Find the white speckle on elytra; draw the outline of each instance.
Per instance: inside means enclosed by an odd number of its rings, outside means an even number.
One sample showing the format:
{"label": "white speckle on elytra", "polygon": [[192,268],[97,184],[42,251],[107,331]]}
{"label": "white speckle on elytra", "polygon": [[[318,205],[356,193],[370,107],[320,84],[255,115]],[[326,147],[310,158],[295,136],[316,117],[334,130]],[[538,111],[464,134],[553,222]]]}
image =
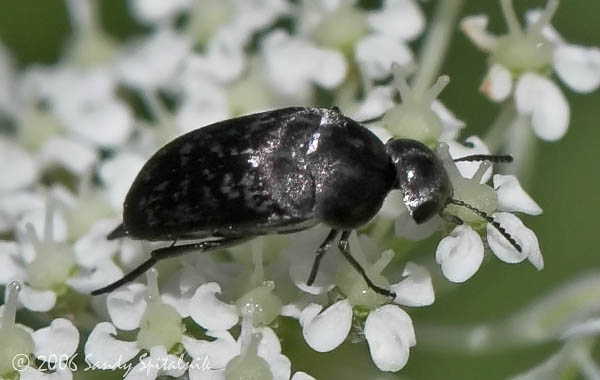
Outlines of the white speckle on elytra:
{"label": "white speckle on elytra", "polygon": [[168,186],[169,182],[168,180],[160,183],[159,185],[155,186],[154,190],[157,191],[162,191]]}
{"label": "white speckle on elytra", "polygon": [[253,168],[255,168],[259,166],[260,162],[260,157],[258,156],[250,156],[248,159],[248,161]]}
{"label": "white speckle on elytra", "polygon": [[215,144],[210,147],[210,151],[217,154],[218,157],[220,158],[224,157],[223,148],[221,144]]}
{"label": "white speckle on elytra", "polygon": [[185,143],[180,150],[180,153],[183,155],[187,155],[191,152],[193,148],[193,144],[188,142],[189,143]]}

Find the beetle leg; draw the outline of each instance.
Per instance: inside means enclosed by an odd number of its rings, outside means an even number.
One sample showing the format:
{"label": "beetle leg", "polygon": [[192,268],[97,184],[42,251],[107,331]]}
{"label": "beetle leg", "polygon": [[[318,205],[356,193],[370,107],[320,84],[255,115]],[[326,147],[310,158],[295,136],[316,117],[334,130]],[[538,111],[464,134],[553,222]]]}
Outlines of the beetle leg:
{"label": "beetle leg", "polygon": [[312,286],[316,278],[321,260],[327,251],[333,244],[333,242],[337,236],[339,232],[338,230],[332,229],[328,235],[319,247],[317,251],[309,277],[307,283],[308,286]]}
{"label": "beetle leg", "polygon": [[376,285],[371,281],[363,267],[360,264],[350,253],[350,248],[348,239],[352,230],[343,231],[338,246],[341,252],[348,261],[354,268],[363,278],[369,287],[375,292],[390,298],[395,299],[397,295],[392,291],[380,287]]}
{"label": "beetle leg", "polygon": [[151,252],[151,257],[120,279],[102,288],[97,289],[91,292],[92,296],[110,292],[134,280],[153,266],[158,262],[164,259],[180,256],[195,252],[200,252],[204,253],[239,244],[253,237],[237,237],[235,238],[226,238],[215,240],[209,240],[191,244],[187,244],[176,246],[170,246],[157,249]]}

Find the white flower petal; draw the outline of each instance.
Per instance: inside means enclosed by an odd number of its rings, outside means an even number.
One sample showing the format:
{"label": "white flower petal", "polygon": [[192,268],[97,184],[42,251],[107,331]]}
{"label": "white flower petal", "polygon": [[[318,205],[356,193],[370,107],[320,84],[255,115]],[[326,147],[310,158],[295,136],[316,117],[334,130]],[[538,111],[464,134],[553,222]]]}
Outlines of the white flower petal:
{"label": "white flower petal", "polygon": [[128,380],[137,380],[154,379],[159,376],[165,376],[178,377],[183,375],[187,369],[187,364],[182,358],[168,354],[164,346],[155,346],[150,349],[149,355],[141,357],[137,364],[125,378]]}
{"label": "white flower petal", "polygon": [[134,283],[116,290],[110,293],[107,298],[107,306],[108,312],[115,326],[122,330],[132,330],[138,328],[143,314],[146,308],[146,302],[145,297],[147,293],[145,284]]}
{"label": "white flower petal", "polygon": [[22,282],[27,276],[24,265],[20,259],[18,250],[19,248],[17,244],[13,242],[0,241],[0,284],[6,285],[15,280]]}
{"label": "white flower petal", "polygon": [[40,290],[36,289],[24,284],[19,294],[19,300],[24,307],[32,311],[41,312],[46,312],[52,309],[56,302],[56,293],[50,290]]}
{"label": "white flower petal", "polygon": [[315,378],[303,372],[299,371],[300,372],[296,372],[292,377],[291,380],[316,380]]}
{"label": "white flower petal", "polygon": [[[213,369],[208,362],[197,362],[193,362],[190,366],[189,372],[189,376],[190,380],[226,380],[225,373],[225,369]],[[209,365],[208,369],[205,369],[204,365]]]}
{"label": "white flower petal", "polygon": [[171,276],[164,287],[161,292],[161,298],[163,302],[174,307],[180,315],[184,318],[190,315],[189,309],[190,303],[198,287],[207,282],[204,277],[199,274],[191,265],[184,265],[181,269]]}
{"label": "white flower petal", "polygon": [[211,81],[194,79],[185,83],[193,84],[194,90],[189,90],[188,95],[183,98],[181,106],[176,110],[176,122],[179,129],[184,132],[187,132],[212,123],[229,118],[230,114],[227,96],[223,87]]}
{"label": "white flower petal", "polygon": [[281,354],[281,348],[279,339],[272,329],[264,327],[257,330],[261,333],[261,339],[258,348],[258,355],[268,363],[274,380],[289,380],[291,373],[291,362],[286,356]]}
{"label": "white flower petal", "polygon": [[152,352],[156,353],[154,346],[151,350],[150,354],[144,352],[141,356],[137,361],[137,363],[125,377],[124,380],[153,380],[157,378],[160,367],[161,362],[159,361],[160,357],[152,355]]}
{"label": "white flower petal", "polygon": [[503,66],[498,64],[493,64],[490,68],[480,87],[480,91],[487,95],[492,100],[496,102],[502,102],[511,94],[512,88],[512,82],[513,80],[510,71]]}
{"label": "white flower petal", "polygon": [[113,336],[117,333],[115,328],[111,323],[105,322],[101,322],[93,329],[89,336],[84,347],[86,362],[98,369],[113,369],[122,366],[138,354],[140,350],[137,346],[135,342],[120,341]]}
{"label": "white flower petal", "polygon": [[409,348],[416,344],[414,329],[409,315],[396,305],[385,305],[375,310],[370,312],[365,323],[364,333],[368,343],[372,359],[378,368],[383,371],[395,372],[403,368],[407,364],[409,353]]}
{"label": "white flower petal", "polygon": [[368,23],[374,30],[390,37],[408,41],[412,40],[418,37],[424,29],[425,23],[425,18],[416,1],[412,0],[386,0],[381,10],[371,12],[368,18]]}
{"label": "white flower petal", "polygon": [[226,330],[237,324],[239,317],[235,307],[224,302],[218,299],[215,294],[221,294],[221,287],[216,283],[212,282],[207,284],[201,285],[196,291],[190,302],[189,308],[191,317],[196,323],[209,330]]}
{"label": "white flower petal", "polygon": [[463,225],[455,227],[451,234],[440,241],[436,251],[436,260],[442,267],[442,272],[450,281],[458,283],[463,282],[473,276],[480,266],[483,260],[484,254],[484,248],[482,240],[476,232],[467,225]]}
{"label": "white flower petal", "polygon": [[[385,113],[390,108],[394,105],[392,88],[387,86],[377,86],[367,93],[365,99],[360,104],[352,116],[356,120],[361,121],[379,117]],[[377,127],[369,125],[369,129],[374,133],[385,143],[391,136],[388,130],[382,127]]]}
{"label": "white flower petal", "polygon": [[488,19],[487,15],[480,14],[482,15],[474,15],[466,17],[461,21],[460,26],[462,30],[480,50],[488,51],[492,49],[496,42],[496,37],[487,31]]}
{"label": "white flower petal", "polygon": [[98,160],[98,154],[95,148],[86,143],[67,138],[57,136],[49,139],[44,142],[42,149],[38,158],[43,167],[49,167],[53,165],[58,165],[77,175],[81,175],[92,167]]}
{"label": "white flower petal", "polygon": [[119,223],[116,219],[101,219],[94,223],[88,232],[82,237],[76,241],[73,247],[76,260],[78,264],[89,268],[102,261],[111,257],[118,250],[118,242],[114,240],[107,240],[106,237]]}
{"label": "white flower petal", "polygon": [[[482,140],[476,136],[470,136],[464,141],[471,146],[463,145],[454,141],[447,142],[450,154],[453,159],[457,159],[465,156],[482,154],[485,155],[489,155],[490,151]],[[458,162],[455,164],[464,178],[472,178],[479,168],[482,163],[480,162]],[[490,178],[492,174],[492,168],[490,167],[483,176],[480,183],[486,183]]]}
{"label": "white flower petal", "polygon": [[338,267],[339,254],[335,252],[336,248],[332,246],[323,257],[315,283],[310,287],[306,284],[315,258],[315,254],[329,232],[327,228],[322,226],[311,229],[294,234],[291,240],[292,244],[283,250],[282,255],[289,258],[289,276],[296,287],[310,294],[316,295],[323,294],[335,286],[335,273]]}
{"label": "white flower petal", "polygon": [[72,322],[63,318],[59,318],[53,320],[49,326],[35,331],[32,335],[35,345],[34,354],[38,359],[51,362],[58,361],[66,362],[76,351],[79,341],[79,332]]}
{"label": "white flower petal", "polygon": [[188,369],[188,363],[184,360],[185,358],[184,354],[181,354],[179,357],[174,355],[169,354],[166,358],[163,365],[161,361],[161,367],[159,371],[159,376],[169,376],[175,378],[181,378]]}
{"label": "white flower petal", "polygon": [[487,227],[487,238],[489,246],[497,257],[508,263],[517,263],[523,261],[526,257],[540,271],[543,267],[543,260],[536,235],[531,230],[524,226],[521,220],[517,217],[509,213],[502,212],[494,214],[494,220],[500,224],[506,231],[521,247],[521,252],[517,251],[515,247],[490,224]]}
{"label": "white flower petal", "polygon": [[314,70],[311,77],[315,83],[326,89],[332,89],[342,83],[346,75],[347,69],[347,64],[343,55],[339,51],[324,49],[318,49],[315,53],[315,58],[318,58],[316,63],[319,68],[318,70]]}
{"label": "white flower petal", "polygon": [[410,240],[415,241],[423,240],[441,227],[441,221],[439,217],[434,217],[422,224],[417,224],[412,217],[404,204],[401,204],[405,211],[399,214],[399,215],[395,221],[395,232],[397,236]]}
{"label": "white flower petal", "polygon": [[458,136],[461,129],[465,127],[466,124],[461,120],[455,117],[455,116],[443,103],[436,99],[435,99],[431,106],[431,110],[439,117],[442,122],[442,131],[439,140],[442,141],[448,141],[455,140]]}
{"label": "white flower petal", "polygon": [[131,0],[129,3],[132,15],[141,21],[148,23],[156,23],[174,18],[180,12],[188,8],[190,4],[190,0],[172,0],[168,1],[160,0]]}
{"label": "white flower petal", "polygon": [[536,202],[523,190],[517,178],[512,175],[505,175],[495,174],[493,180],[494,188],[498,197],[499,208],[504,211],[513,212],[521,212],[533,215],[538,215],[542,213],[542,210]]}
{"label": "white flower petal", "polygon": [[576,45],[565,44],[557,46],[554,50],[554,68],[559,76],[572,90],[582,93],[588,93],[593,91],[600,86],[600,49],[596,48],[588,48]]}
{"label": "white flower petal", "polygon": [[352,308],[348,300],[340,300],[323,311],[323,306],[316,304],[310,304],[303,310],[300,319],[300,323],[303,329],[303,335],[308,345],[316,351],[321,352],[327,352],[332,350],[339,346],[346,338],[351,328],[352,316]]}
{"label": "white flower petal", "polygon": [[434,291],[430,273],[426,268],[411,262],[407,262],[403,272],[404,279],[400,282],[390,286],[391,290],[396,294],[395,303],[407,306],[424,306],[431,305],[435,299]]}
{"label": "white flower petal", "polygon": [[196,361],[202,363],[206,356],[211,369],[223,369],[232,358],[240,354],[240,345],[231,335],[228,331],[209,331],[205,334],[216,339],[213,341],[196,340],[186,335],[183,336],[181,342],[190,356]]}
{"label": "white flower petal", "polygon": [[346,75],[347,65],[341,53],[320,48],[313,45],[310,41],[295,37],[291,37],[282,31],[274,31],[265,38],[262,45],[267,78],[272,86],[283,95],[303,98],[310,89],[310,84],[314,81],[327,88],[332,88],[340,84]]}
{"label": "white flower petal", "polygon": [[279,17],[287,13],[290,8],[290,4],[284,0],[245,0],[243,1],[234,1],[233,5],[235,8],[235,19],[233,23],[240,33],[250,34],[266,27],[276,20]]}
{"label": "white flower petal", "polygon": [[77,275],[67,279],[66,284],[68,285],[80,293],[87,294],[94,290],[107,285],[123,277],[124,274],[121,268],[110,259],[107,259],[95,264],[92,268],[80,267]]}
{"label": "white flower petal", "polygon": [[38,370],[32,367],[28,367],[23,370],[19,372],[19,379],[22,380],[72,380],[73,376],[71,371],[67,369],[57,369],[55,372],[51,372]]}
{"label": "white flower petal", "polygon": [[45,198],[42,194],[20,190],[19,191],[8,193],[3,193],[0,199],[0,231],[4,232],[13,229],[14,227],[23,215],[33,212],[34,210],[43,209],[45,202]]}
{"label": "white flower petal", "polygon": [[516,85],[515,94],[515,101],[518,112],[523,115],[530,116],[532,128],[537,136],[542,139],[548,141],[554,141],[563,137],[567,130],[570,116],[570,110],[567,102],[564,96],[556,84],[544,77],[531,73],[526,73],[520,77]]}
{"label": "white flower petal", "polygon": [[335,279],[332,273],[326,272],[328,271],[319,272],[314,282],[311,286],[307,285],[307,281],[309,277],[312,267],[312,263],[298,263],[290,265],[289,272],[291,278],[295,285],[301,290],[310,294],[317,295],[326,293],[335,287]]}
{"label": "white flower petal", "polygon": [[122,144],[129,136],[133,123],[133,117],[129,108],[115,96],[116,83],[112,73],[105,69],[96,69],[84,71],[68,67],[60,69],[48,81],[44,89],[56,114],[64,123],[67,128],[74,134],[94,144],[109,147]]}
{"label": "white flower petal", "polygon": [[0,177],[0,192],[6,192],[19,189],[30,185],[37,179],[38,171],[34,161],[25,150],[15,143],[4,138],[0,138],[0,173],[3,173]]}
{"label": "white flower petal", "polygon": [[142,156],[132,153],[120,153],[114,157],[105,161],[99,171],[100,178],[107,188],[108,194],[108,199],[111,204],[117,210],[122,210],[123,201],[133,181],[146,161]]}
{"label": "white flower petal", "polygon": [[176,76],[182,65],[185,59],[191,51],[191,41],[183,35],[175,32],[169,28],[162,28],[147,39],[135,42],[125,51],[117,65],[117,72],[123,81],[129,85],[141,89],[151,89],[168,86]]}
{"label": "white flower petal", "polygon": [[412,53],[408,46],[402,42],[384,35],[373,34],[362,39],[356,44],[354,53],[355,59],[361,66],[368,78],[379,79],[383,79],[390,75],[391,71],[391,65],[395,63],[401,66],[408,66],[414,62]]}
{"label": "white flower petal", "polygon": [[[246,66],[246,57],[244,51],[244,47],[247,41],[234,30],[227,28],[223,28],[212,37],[208,43],[206,53],[202,55],[196,54],[192,55],[185,61],[181,81],[181,85],[192,90],[186,82],[190,78],[193,82],[199,78],[208,79],[215,81],[226,83],[234,80],[240,76]],[[197,93],[201,90],[194,90],[193,92]]]}

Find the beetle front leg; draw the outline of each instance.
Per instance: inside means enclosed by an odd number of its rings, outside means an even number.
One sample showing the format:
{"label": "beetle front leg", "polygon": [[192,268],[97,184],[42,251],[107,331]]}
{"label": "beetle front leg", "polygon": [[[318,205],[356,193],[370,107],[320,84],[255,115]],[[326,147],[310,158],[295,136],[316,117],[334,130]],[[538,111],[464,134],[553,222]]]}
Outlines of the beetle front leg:
{"label": "beetle front leg", "polygon": [[338,246],[341,252],[348,261],[354,268],[363,278],[369,287],[375,292],[390,298],[395,299],[397,295],[392,291],[379,287],[373,283],[364,269],[356,259],[352,256],[350,252],[350,248],[348,239],[352,231],[343,231]]}

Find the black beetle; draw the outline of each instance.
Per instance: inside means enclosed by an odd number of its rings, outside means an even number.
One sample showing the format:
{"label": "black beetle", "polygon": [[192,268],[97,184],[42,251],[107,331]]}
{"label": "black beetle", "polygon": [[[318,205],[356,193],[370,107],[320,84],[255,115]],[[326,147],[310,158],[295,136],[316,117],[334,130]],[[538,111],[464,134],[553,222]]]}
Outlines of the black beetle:
{"label": "black beetle", "polygon": [[[336,108],[289,107],[226,120],[192,131],[173,140],[153,155],[139,172],[126,197],[124,204],[123,223],[108,235],[108,240],[123,237],[154,241],[174,241],[171,246],[153,250],[148,260],[121,279],[91,293],[97,295],[111,291],[136,278],[160,260],[197,251],[206,252],[238,244],[259,235],[296,232],[323,223],[332,229],[317,251],[308,284],[314,283],[322,257],[341,232],[338,248],[374,291],[394,298],[394,293],[374,284],[357,261],[350,254],[348,239],[351,231],[365,224],[378,213],[387,194],[394,189],[399,189],[414,221],[421,224],[438,214],[455,223],[463,223],[456,216],[444,214],[443,209],[450,203],[468,207],[492,223],[520,251],[519,246],[491,217],[461,201],[453,199],[453,188],[441,161],[432,150],[418,141],[407,139],[391,139],[385,144],[360,123],[345,116]],[[480,155],[464,157],[458,160],[473,160],[510,161],[510,156],[493,156]],[[175,245],[176,241],[185,239],[208,239],[192,244]]]}

